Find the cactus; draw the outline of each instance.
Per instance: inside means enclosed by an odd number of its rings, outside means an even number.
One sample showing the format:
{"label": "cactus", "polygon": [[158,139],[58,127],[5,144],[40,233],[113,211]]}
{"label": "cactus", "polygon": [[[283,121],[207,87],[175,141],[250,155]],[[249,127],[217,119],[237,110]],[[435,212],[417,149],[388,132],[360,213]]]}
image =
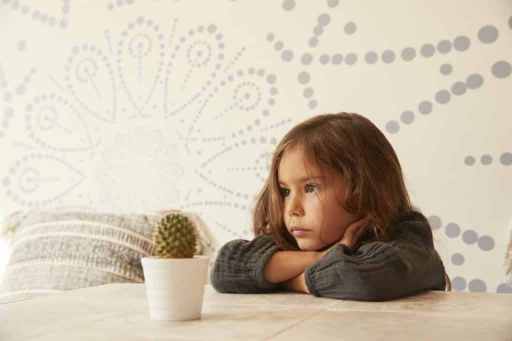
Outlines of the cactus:
{"label": "cactus", "polygon": [[193,258],[196,248],[197,238],[195,225],[184,215],[181,213],[172,213],[163,217],[153,231],[154,256],[162,258]]}

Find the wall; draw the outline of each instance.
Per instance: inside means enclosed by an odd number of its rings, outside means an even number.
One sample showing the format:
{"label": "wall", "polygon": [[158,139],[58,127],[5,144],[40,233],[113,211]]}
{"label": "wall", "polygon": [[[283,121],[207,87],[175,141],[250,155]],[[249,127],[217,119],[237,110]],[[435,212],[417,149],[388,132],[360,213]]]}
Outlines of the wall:
{"label": "wall", "polygon": [[214,231],[219,243],[235,238],[250,238],[250,213],[254,197],[263,183],[273,146],[288,129],[304,119],[318,113],[344,111],[364,113],[386,133],[400,157],[412,199],[431,221],[437,246],[456,290],[499,292],[512,291],[505,283],[504,259],[511,218],[510,204],[512,159],[510,101],[512,49],[512,2],[505,0],[468,3],[464,1],[313,1],[219,1],[72,0],[39,2],[0,0],[0,204],[3,216],[16,209],[48,207],[83,207],[114,211],[146,211],[175,207],[198,212]]}

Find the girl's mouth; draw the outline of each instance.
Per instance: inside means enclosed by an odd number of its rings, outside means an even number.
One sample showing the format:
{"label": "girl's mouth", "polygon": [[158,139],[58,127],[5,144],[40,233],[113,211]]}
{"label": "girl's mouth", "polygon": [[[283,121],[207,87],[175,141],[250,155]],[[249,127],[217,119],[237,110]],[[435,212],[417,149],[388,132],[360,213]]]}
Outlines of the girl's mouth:
{"label": "girl's mouth", "polygon": [[299,228],[296,228],[292,229],[292,234],[296,237],[301,237],[305,235],[310,232],[311,232],[310,230]]}

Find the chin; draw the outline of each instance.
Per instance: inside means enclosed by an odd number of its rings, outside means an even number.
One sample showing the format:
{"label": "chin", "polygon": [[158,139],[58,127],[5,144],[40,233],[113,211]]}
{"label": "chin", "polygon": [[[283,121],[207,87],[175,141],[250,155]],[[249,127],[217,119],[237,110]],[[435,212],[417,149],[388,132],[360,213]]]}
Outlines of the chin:
{"label": "chin", "polygon": [[297,241],[298,246],[301,251],[318,251],[321,247],[315,244],[312,244],[307,242],[303,242]]}
{"label": "chin", "polygon": [[301,241],[300,240],[296,240],[298,246],[301,251],[323,251],[334,245],[335,241],[334,243],[327,244],[319,242],[313,242],[305,240]]}

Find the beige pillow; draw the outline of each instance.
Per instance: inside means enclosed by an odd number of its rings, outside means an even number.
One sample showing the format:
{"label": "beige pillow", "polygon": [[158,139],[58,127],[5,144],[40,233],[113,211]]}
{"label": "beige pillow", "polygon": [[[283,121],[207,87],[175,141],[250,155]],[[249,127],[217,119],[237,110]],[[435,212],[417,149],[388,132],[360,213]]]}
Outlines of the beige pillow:
{"label": "beige pillow", "polygon": [[[131,282],[140,283],[144,281],[140,258],[151,253],[153,246],[151,239],[152,229],[165,212],[158,212],[154,214],[118,214],[87,211],[60,211],[48,210],[43,211],[17,212],[9,217],[3,227],[3,235],[10,237],[10,256],[0,286],[0,303],[10,302],[61,291],[105,284],[115,282]],[[202,224],[200,230],[200,241],[195,254],[211,254],[213,250],[210,237]],[[188,215],[197,221],[197,216],[189,213]]]}

